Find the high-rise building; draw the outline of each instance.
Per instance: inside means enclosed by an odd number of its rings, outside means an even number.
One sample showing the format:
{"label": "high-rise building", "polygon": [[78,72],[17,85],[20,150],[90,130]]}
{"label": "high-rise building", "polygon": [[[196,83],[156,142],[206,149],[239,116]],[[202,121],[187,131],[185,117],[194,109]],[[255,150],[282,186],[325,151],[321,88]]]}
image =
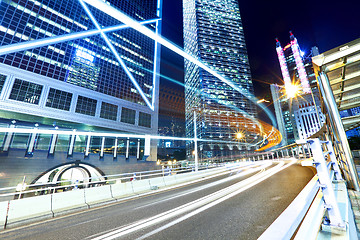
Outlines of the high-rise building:
{"label": "high-rise building", "polygon": [[[196,57],[231,81],[253,95],[253,88],[243,29],[237,0],[219,0],[215,1],[199,0],[183,0],[184,29],[184,47],[186,52]],[[207,158],[219,156],[228,156],[241,150],[247,150],[237,145],[216,143],[216,140],[226,141],[236,141],[235,132],[244,131],[248,128],[256,127],[247,120],[246,115],[253,117],[257,116],[255,106],[247,97],[212,75],[189,61],[185,61],[185,101],[186,137],[194,137],[194,112],[196,112],[196,125],[197,138],[215,140],[213,143],[200,143],[200,150],[202,157]],[[258,137],[253,133],[244,134],[243,142],[251,142]],[[193,149],[189,145],[187,154],[190,155]]]}
{"label": "high-rise building", "polygon": [[[283,140],[282,144],[287,145],[295,142],[295,140],[308,138],[320,129],[325,120],[320,108],[319,96],[313,67],[311,57],[315,56],[319,54],[317,47],[313,47],[308,55],[301,51],[297,40],[294,35],[290,32],[290,43],[282,48],[280,42],[276,38],[276,52],[277,52],[284,83],[284,86],[272,85],[271,90],[273,97],[274,106],[277,120],[278,128],[283,135]],[[291,91],[297,91],[297,96],[291,96]]]}
{"label": "high-rise building", "polygon": [[[148,134],[157,134],[158,122],[158,102],[160,49],[159,44],[109,15],[105,12],[92,6],[85,1],[69,0],[58,1],[54,0],[1,0],[0,8],[0,126],[16,128],[30,127],[44,129],[72,130],[102,132]],[[36,151],[46,151],[55,143],[64,145],[64,153],[69,148],[84,159],[84,145],[89,153],[100,152],[111,155],[111,151],[125,147],[132,158],[142,159],[145,143],[144,139],[127,139],[122,140],[111,138],[88,137],[88,141],[78,136],[69,143],[69,137],[63,135],[39,134],[32,137],[27,134],[8,134],[0,133],[0,143],[2,151],[17,148],[27,148],[28,143],[32,145],[30,155],[35,151],[33,159],[37,158]],[[117,1],[106,1],[106,5],[129,16],[155,32],[160,32],[161,6],[162,0],[127,0]],[[149,160],[156,160],[156,142],[153,143]],[[108,166],[105,170],[99,166],[105,173],[119,172],[119,168]],[[41,160],[44,164],[43,168],[52,168],[46,158]],[[142,150],[135,151],[128,151],[141,145]],[[61,164],[54,159],[52,165]],[[97,167],[98,162],[89,161]],[[18,161],[22,161],[24,154],[22,154]],[[56,151],[60,152],[60,146]]]}
{"label": "high-rise building", "polygon": [[[40,124],[51,125],[55,122],[59,126],[75,127],[72,123],[118,131],[144,133],[157,133],[158,97],[158,78],[154,71],[159,55],[159,51],[155,52],[155,42],[135,30],[125,26],[105,13],[91,7],[87,7],[95,19],[96,23],[78,1],[33,0],[19,1],[6,0],[1,2],[0,9],[0,45],[3,50],[0,56],[0,73],[2,78],[0,107],[1,111],[0,117],[4,119],[9,118],[9,113],[17,113],[20,120],[29,121],[34,120]],[[147,1],[145,5],[133,1],[109,1],[109,3],[139,21],[148,21],[147,26],[155,31],[157,20],[156,6],[157,0]],[[29,41],[34,42],[36,46],[5,54],[7,45],[12,45],[16,44],[20,46]],[[97,34],[91,33],[96,30],[97,22],[106,32],[106,39]],[[52,39],[51,44],[42,43],[45,39]],[[105,30],[113,26],[117,26],[115,30]],[[68,38],[68,41],[61,41],[60,37]],[[78,33],[84,33],[85,37],[81,37]],[[154,106],[148,104],[154,102]]]}

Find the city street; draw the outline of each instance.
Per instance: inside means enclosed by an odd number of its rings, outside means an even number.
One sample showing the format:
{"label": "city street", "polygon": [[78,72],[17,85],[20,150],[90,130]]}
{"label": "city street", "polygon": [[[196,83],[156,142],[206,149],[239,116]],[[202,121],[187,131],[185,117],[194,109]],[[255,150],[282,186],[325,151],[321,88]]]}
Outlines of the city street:
{"label": "city street", "polygon": [[[152,195],[112,204],[22,227],[7,230],[0,233],[0,239],[150,239],[257,239],[262,233],[280,214],[291,202],[313,176],[312,169],[294,164],[288,167],[268,178],[264,176],[282,166],[281,162],[265,168],[261,167],[251,173],[244,175],[247,171],[252,170],[247,167],[223,176]],[[266,181],[261,181],[262,177]]]}

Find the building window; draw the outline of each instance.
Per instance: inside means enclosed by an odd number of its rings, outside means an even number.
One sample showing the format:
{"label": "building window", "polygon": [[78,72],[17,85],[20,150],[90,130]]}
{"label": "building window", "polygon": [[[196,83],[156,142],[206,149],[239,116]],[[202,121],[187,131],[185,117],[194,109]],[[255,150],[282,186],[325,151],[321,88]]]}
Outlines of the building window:
{"label": "building window", "polygon": [[47,99],[46,106],[47,107],[59,109],[69,111],[73,94],[68,92],[63,91],[56,89],[50,88],[49,94]]}
{"label": "building window", "polygon": [[100,117],[102,118],[116,121],[117,118],[118,106],[109,103],[103,102],[102,101]]}
{"label": "building window", "polygon": [[151,128],[151,115],[146,113],[140,112],[139,113],[139,126],[141,126]]}
{"label": "building window", "polygon": [[78,96],[78,98],[75,112],[87,115],[94,116],[95,116],[96,110],[97,100],[89,98],[82,96]]}
{"label": "building window", "polygon": [[7,76],[5,75],[0,74],[0,93],[2,89],[5,82]]}
{"label": "building window", "polygon": [[131,109],[125,108],[123,106],[121,114],[121,122],[132,124],[135,124],[135,117],[136,111]]}
{"label": "building window", "polygon": [[18,101],[20,101],[33,104],[38,104],[43,87],[44,86],[33,83],[25,81],[16,78],[9,98]]}

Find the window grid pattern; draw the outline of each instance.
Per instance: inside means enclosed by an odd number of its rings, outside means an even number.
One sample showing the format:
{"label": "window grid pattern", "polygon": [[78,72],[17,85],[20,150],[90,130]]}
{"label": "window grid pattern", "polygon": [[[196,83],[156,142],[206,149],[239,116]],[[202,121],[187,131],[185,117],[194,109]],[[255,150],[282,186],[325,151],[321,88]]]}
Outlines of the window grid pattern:
{"label": "window grid pattern", "polygon": [[149,128],[151,128],[151,114],[140,112],[139,113],[139,124],[137,125]]}
{"label": "window grid pattern", "polygon": [[2,89],[4,84],[7,77],[8,76],[4,75],[0,74],[0,93]]}
{"label": "window grid pattern", "polygon": [[46,107],[54,108],[62,110],[69,111],[73,94],[68,92],[67,92],[52,88],[50,88],[48,96],[46,103]]}
{"label": "window grid pattern", "polygon": [[121,113],[121,122],[132,124],[135,124],[135,121],[136,111],[131,109],[125,108],[123,106]]}
{"label": "window grid pattern", "polygon": [[104,102],[102,102],[100,116],[102,118],[116,121],[117,120],[118,106],[116,105]]}
{"label": "window grid pattern", "polygon": [[10,96],[9,98],[13,100],[29,103],[34,104],[38,104],[43,87],[43,86],[33,83],[28,82],[20,79],[15,79]]}
{"label": "window grid pattern", "polygon": [[76,107],[75,112],[91,116],[95,116],[96,110],[97,100],[89,98],[82,96],[78,96],[77,104]]}
{"label": "window grid pattern", "polygon": [[[98,35],[70,41],[0,56],[0,62],[29,71],[96,91],[112,96],[145,105],[144,101],[133,85],[107,45],[101,37]],[[77,0],[58,1],[54,0],[9,0],[0,2],[0,46],[31,40],[39,39],[88,30],[95,28]],[[151,98],[151,94],[153,75],[154,41],[132,29],[123,29],[115,32],[107,33],[109,39],[148,98]],[[146,8],[137,2],[127,1],[113,1],[112,3],[119,9],[137,20],[156,19],[155,0],[148,4],[152,8]],[[89,6],[91,11],[102,27],[121,25],[122,23],[100,11]],[[84,59],[82,54],[77,54],[78,49],[92,56],[93,60]],[[147,26],[154,31],[154,23]]]}
{"label": "window grid pattern", "polygon": [[[185,51],[195,54],[203,61],[219,73],[243,89],[247,90],[249,94],[253,94],[253,88],[243,29],[237,0],[200,1],[194,0],[183,0],[184,27],[184,47]],[[256,117],[256,112],[255,105],[248,98],[220,80],[203,70],[198,68],[192,63],[185,61],[185,83],[188,89],[185,94],[186,128],[186,137],[193,137],[193,115],[195,110],[200,108],[202,110],[197,115],[198,126],[197,137],[216,140],[234,140],[234,132],[248,124],[241,112],[244,111],[252,117]],[[250,132],[247,133],[245,142],[253,142],[257,135]],[[209,154],[205,157],[214,157],[209,150]],[[249,127],[255,127],[251,123]]]}

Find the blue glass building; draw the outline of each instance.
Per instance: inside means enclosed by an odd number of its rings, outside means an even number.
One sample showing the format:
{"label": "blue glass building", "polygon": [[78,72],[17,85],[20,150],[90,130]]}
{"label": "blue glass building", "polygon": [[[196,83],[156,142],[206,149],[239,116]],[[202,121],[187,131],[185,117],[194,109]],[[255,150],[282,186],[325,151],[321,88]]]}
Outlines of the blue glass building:
{"label": "blue glass building", "polygon": [[[247,123],[247,117],[256,117],[256,110],[254,104],[244,95],[189,61],[185,61],[185,85],[186,136],[194,137],[194,111],[197,111],[197,138],[216,140],[212,143],[200,143],[200,150],[203,158],[207,158],[239,154],[239,150],[247,150],[240,144],[215,143],[218,141],[236,141],[236,133],[240,131],[245,133],[246,129],[256,127],[252,124]],[[183,0],[184,29],[184,45],[185,51],[201,60],[238,86],[253,94],[253,88],[243,29],[237,0],[221,0],[217,1],[195,0]],[[258,136],[250,132],[244,135],[242,142],[254,142]],[[188,155],[190,155],[193,148],[188,145]]]}
{"label": "blue glass building", "polygon": [[[0,114],[1,122],[6,125],[14,119],[19,123],[36,123],[46,127],[55,125],[61,128],[127,132],[132,133],[157,134],[158,116],[158,70],[159,52],[156,48],[154,41],[133,29],[125,26],[119,21],[88,5],[89,13],[82,7],[79,1],[69,0],[60,1],[50,0],[5,0],[0,2],[0,47],[6,54],[0,51],[0,86],[1,94]],[[159,31],[158,18],[162,11],[157,11],[158,0],[138,1],[123,0],[125,1],[112,1],[108,3],[138,21],[147,22],[146,26],[154,31]],[[39,47],[29,47],[21,51],[6,52],[6,47],[20,45],[28,41],[37,43]],[[99,33],[93,34],[97,29],[91,15],[104,30],[110,45]],[[48,39],[55,39],[67,36],[69,40],[57,41],[41,44]],[[106,30],[117,25],[115,30]],[[114,50],[118,53],[118,59]]]}

